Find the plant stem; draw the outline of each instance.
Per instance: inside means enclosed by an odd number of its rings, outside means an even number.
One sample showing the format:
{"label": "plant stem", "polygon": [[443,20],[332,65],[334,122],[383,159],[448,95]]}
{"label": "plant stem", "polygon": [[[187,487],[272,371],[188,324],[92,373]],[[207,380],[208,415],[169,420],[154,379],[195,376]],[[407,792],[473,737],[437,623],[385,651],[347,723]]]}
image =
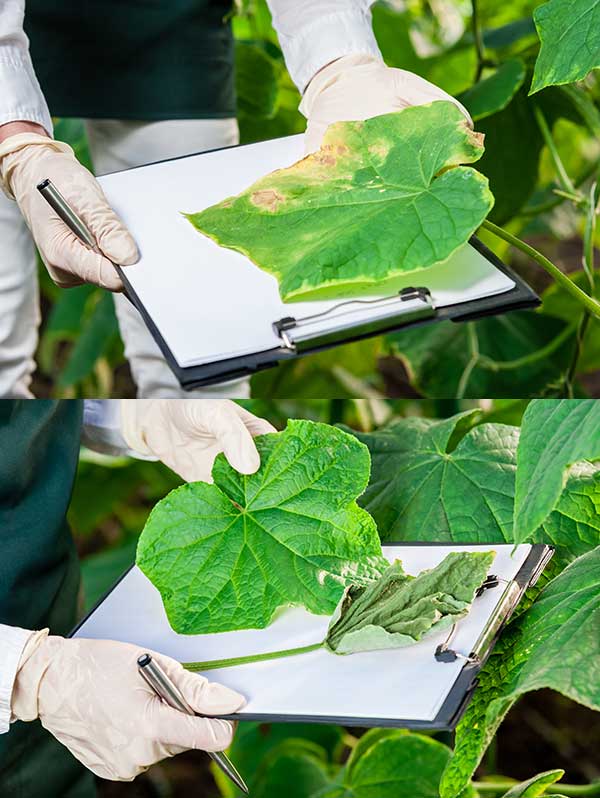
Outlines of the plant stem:
{"label": "plant stem", "polygon": [[[570,797],[573,796],[600,796],[600,781],[585,785],[557,784],[555,788],[560,790],[560,794]],[[506,781],[485,781],[487,782],[474,781],[472,784],[474,789],[481,795],[492,794],[504,794],[512,786],[517,782],[510,784]]]}
{"label": "plant stem", "polygon": [[525,242],[503,229],[488,220],[484,220],[482,227],[507,242],[519,249],[533,259],[546,271],[575,299],[594,315],[600,319],[600,303],[580,289],[577,285],[554,264],[540,252]]}
{"label": "plant stem", "polygon": [[539,127],[556,169],[559,181],[564,191],[569,195],[571,199],[580,201],[583,197],[576,189],[567,172],[561,159],[554,141],[549,126],[541,109],[536,103],[533,110]]}
{"label": "plant stem", "polygon": [[471,0],[472,10],[472,24],[474,40],[477,57],[477,65],[475,79],[475,84],[479,81],[483,72],[484,67],[486,64],[485,51],[478,4],[478,0]]}
{"label": "plant stem", "polygon": [[321,642],[301,647],[269,652],[258,654],[215,660],[181,663],[186,670],[193,671],[203,671],[240,665],[292,656],[317,650],[325,645],[323,640]]}

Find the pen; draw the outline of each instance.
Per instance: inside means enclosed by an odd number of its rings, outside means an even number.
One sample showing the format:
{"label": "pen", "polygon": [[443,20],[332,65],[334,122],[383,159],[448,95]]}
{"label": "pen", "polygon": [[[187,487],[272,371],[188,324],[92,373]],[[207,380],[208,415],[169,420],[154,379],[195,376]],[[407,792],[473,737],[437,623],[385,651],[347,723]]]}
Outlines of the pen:
{"label": "pen", "polygon": [[95,239],[83,221],[66,200],[53,183],[48,178],[38,183],[37,188],[40,193],[56,213],[75,235],[85,244],[97,252],[99,252]]}
{"label": "pen", "polygon": [[[149,653],[145,653],[137,659],[138,669],[141,675],[158,696],[175,709],[191,715],[197,714],[187,702],[181,692],[165,673],[158,663],[154,661]],[[207,752],[227,777],[241,790],[246,794],[250,791],[244,781],[227,755],[221,752]]]}

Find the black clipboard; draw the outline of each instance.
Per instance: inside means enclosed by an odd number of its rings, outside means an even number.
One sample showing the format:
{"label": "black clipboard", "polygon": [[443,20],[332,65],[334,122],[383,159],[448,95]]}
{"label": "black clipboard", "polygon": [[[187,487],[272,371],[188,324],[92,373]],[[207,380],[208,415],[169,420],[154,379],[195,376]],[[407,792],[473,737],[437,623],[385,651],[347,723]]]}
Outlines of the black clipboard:
{"label": "black clipboard", "polygon": [[[283,722],[299,722],[343,725],[347,726],[403,728],[418,730],[453,730],[464,712],[477,685],[478,674],[490,655],[499,636],[528,588],[534,585],[553,553],[553,549],[543,544],[532,544],[517,573],[509,580],[495,580],[492,572],[482,587],[481,594],[490,589],[498,591],[499,595],[494,610],[490,615],[473,648],[461,651],[454,641],[456,628],[452,628],[432,654],[436,662],[435,668],[443,669],[451,663],[460,670],[433,719],[422,720],[414,717],[379,717],[363,714],[359,715],[313,714],[244,711],[233,716],[222,716],[236,721]],[[127,579],[140,578],[131,566],[68,636],[89,635],[90,628],[95,629],[93,636],[110,636],[109,630],[90,622],[107,606],[104,602],[113,602],[122,615],[123,602],[119,590]],[[442,546],[449,551],[458,549],[467,544],[427,543],[413,543],[402,542],[385,544],[384,548],[394,546],[428,548]],[[476,544],[468,548],[494,549],[502,544]],[[148,641],[137,639],[136,643],[153,648]],[[214,680],[219,680],[219,670],[209,673]],[[248,666],[238,666],[242,670]]]}
{"label": "black clipboard", "polygon": [[[516,285],[509,291],[444,307],[436,308],[431,302],[431,295],[427,287],[416,283],[414,288],[406,288],[397,296],[387,298],[396,301],[397,312],[389,317],[365,323],[345,326],[327,335],[317,335],[299,345],[291,342],[287,332],[298,322],[293,316],[272,321],[282,339],[281,347],[225,359],[201,365],[185,367],[180,366],[153,319],[136,293],[127,277],[127,270],[116,267],[125,287],[125,294],[138,311],[182,388],[187,391],[249,376],[259,371],[275,367],[284,362],[338,346],[424,324],[447,321],[459,323],[517,310],[532,309],[540,305],[541,299],[524,280],[503,262],[476,237],[472,237],[469,243],[500,271],[512,279]],[[404,300],[417,300],[422,306],[407,312],[403,306]]]}

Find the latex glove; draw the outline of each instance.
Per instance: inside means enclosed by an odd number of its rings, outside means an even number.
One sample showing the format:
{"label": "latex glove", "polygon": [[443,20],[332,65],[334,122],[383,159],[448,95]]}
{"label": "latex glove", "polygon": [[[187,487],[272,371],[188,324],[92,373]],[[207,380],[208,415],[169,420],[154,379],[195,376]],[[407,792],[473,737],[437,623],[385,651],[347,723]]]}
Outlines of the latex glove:
{"label": "latex glove", "polygon": [[[233,736],[233,725],[229,721],[190,716],[172,708],[157,697],[138,672],[137,659],[146,649],[113,641],[48,637],[46,630],[32,634],[27,643],[20,660],[11,700],[12,720],[32,721],[39,718],[43,726],[71,751],[74,756],[94,773],[105,779],[129,781],[158,761],[189,749],[216,751],[227,748]],[[229,714],[238,711],[245,703],[243,696],[217,683],[211,683],[200,675],[185,671],[179,663],[166,656],[150,652],[197,712],[207,715]]]}
{"label": "latex glove", "polygon": [[338,59],[320,70],[309,83],[300,105],[300,111],[307,117],[307,127],[305,135],[305,153],[315,152],[319,147],[325,130],[332,122],[359,120],[397,111],[406,107],[426,104],[439,100],[451,101],[463,112],[472,128],[472,121],[466,109],[455,99],[439,88],[418,75],[404,70],[387,67],[383,61],[374,56],[366,55],[349,55]]}
{"label": "latex glove", "polygon": [[[99,184],[90,172],[77,161],[70,146],[36,133],[21,133],[9,137],[0,144],[0,184],[9,197],[16,199],[50,275],[58,286],[67,287],[90,283],[115,291],[121,291],[123,286],[112,262],[125,266],[135,263],[139,257],[136,244],[124,225],[112,210]],[[50,178],[88,227],[95,238],[102,254],[89,249],[73,234],[40,194],[36,187],[44,178]]]}
{"label": "latex glove", "polygon": [[131,449],[144,455],[156,456],[187,481],[201,480],[212,483],[211,471],[215,457],[222,451],[231,466],[242,474],[252,474],[259,468],[260,459],[252,436],[274,432],[274,427],[268,422],[255,416],[230,400],[173,400],[121,400],[121,426],[123,437]]}

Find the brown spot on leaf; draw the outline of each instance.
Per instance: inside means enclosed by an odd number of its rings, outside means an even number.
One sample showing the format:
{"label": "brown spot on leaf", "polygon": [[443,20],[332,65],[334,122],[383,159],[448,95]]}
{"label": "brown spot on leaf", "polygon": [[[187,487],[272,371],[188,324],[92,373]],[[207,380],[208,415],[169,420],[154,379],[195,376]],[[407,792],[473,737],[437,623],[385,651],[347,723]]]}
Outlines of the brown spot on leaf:
{"label": "brown spot on leaf", "polygon": [[389,152],[389,147],[384,144],[380,142],[381,143],[375,143],[369,146],[368,150],[370,154],[378,156],[383,158],[387,156]]}
{"label": "brown spot on leaf", "polygon": [[251,197],[251,201],[255,206],[273,212],[275,212],[280,204],[284,201],[284,197],[279,192],[274,189],[262,189],[252,193]]}

